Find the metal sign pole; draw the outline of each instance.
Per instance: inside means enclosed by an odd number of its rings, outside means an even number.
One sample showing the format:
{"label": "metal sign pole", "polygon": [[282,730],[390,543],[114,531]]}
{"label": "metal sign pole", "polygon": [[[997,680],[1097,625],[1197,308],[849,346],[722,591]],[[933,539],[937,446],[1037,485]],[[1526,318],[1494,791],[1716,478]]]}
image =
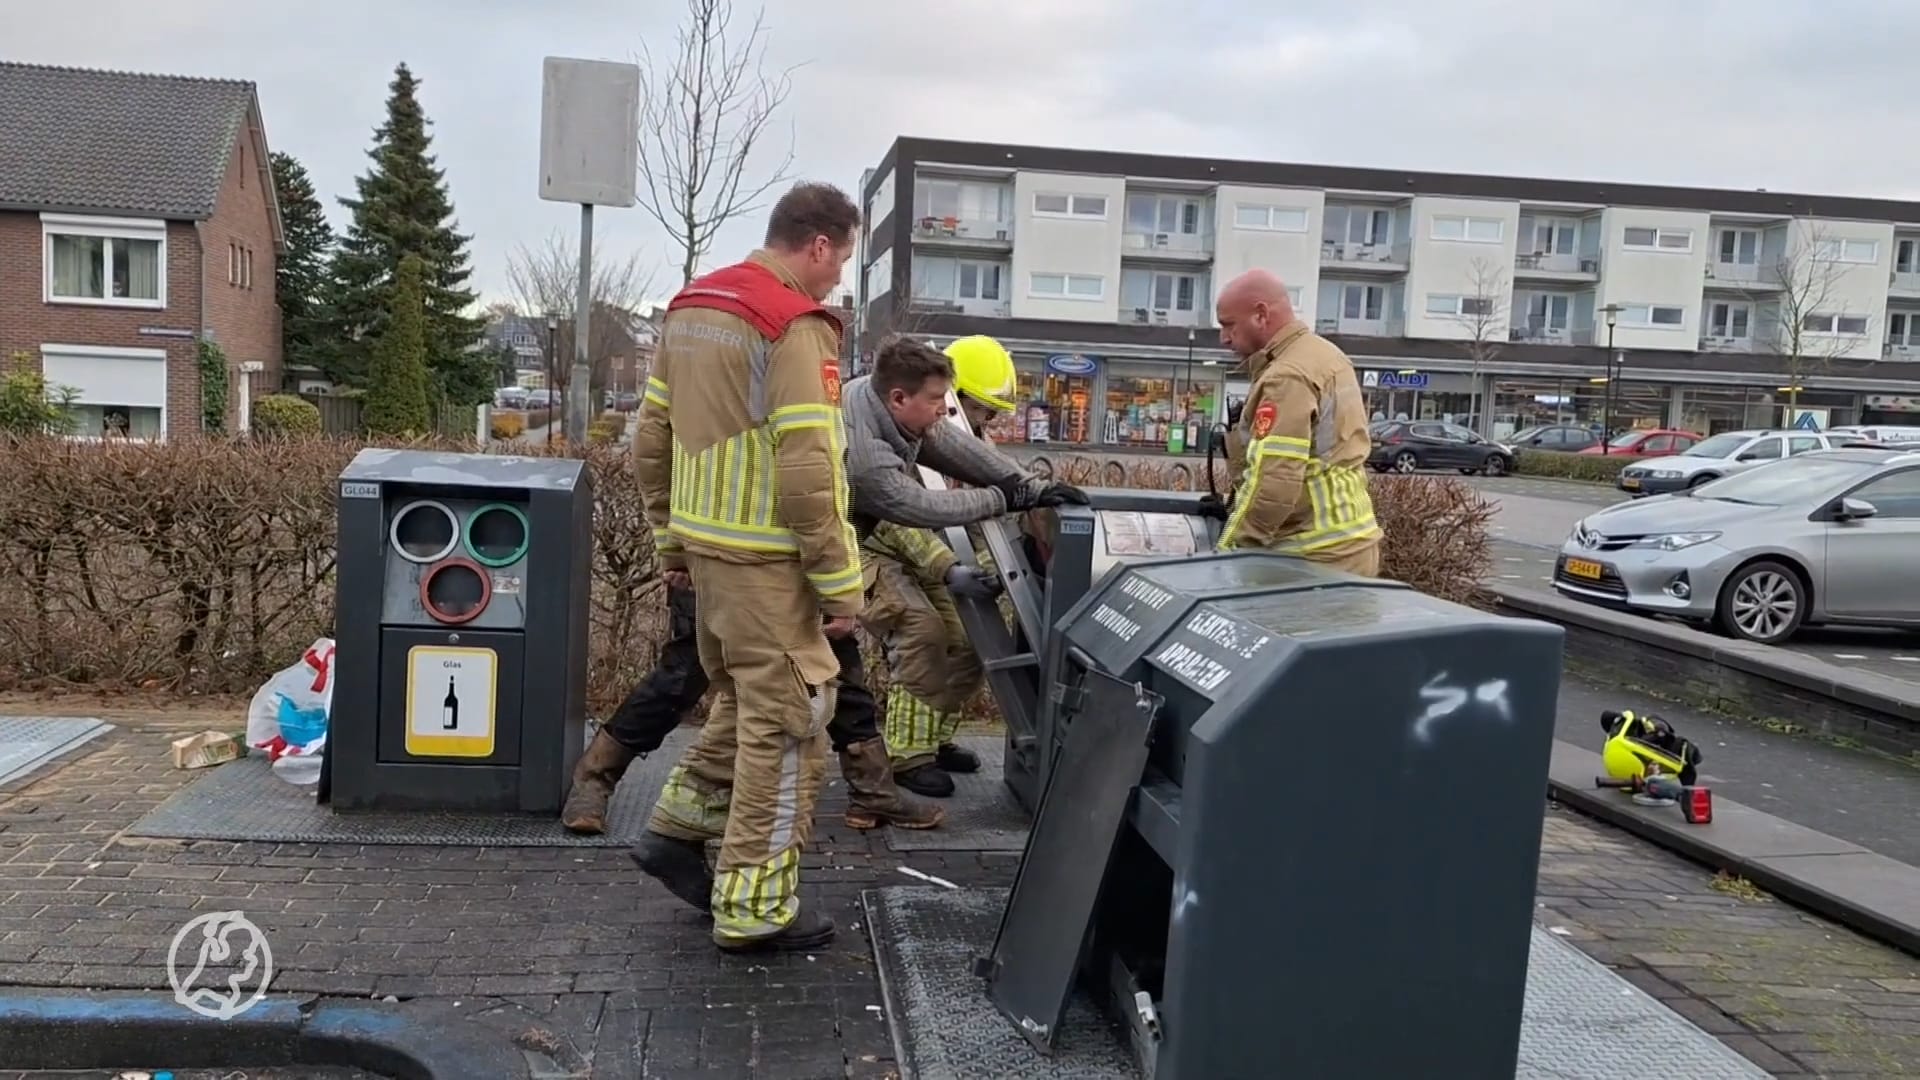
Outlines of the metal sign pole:
{"label": "metal sign pole", "polygon": [[584,446],[586,442],[592,391],[589,343],[591,332],[593,204],[581,203],[581,212],[578,279],[574,334],[573,364],[569,382],[566,435],[573,446]]}

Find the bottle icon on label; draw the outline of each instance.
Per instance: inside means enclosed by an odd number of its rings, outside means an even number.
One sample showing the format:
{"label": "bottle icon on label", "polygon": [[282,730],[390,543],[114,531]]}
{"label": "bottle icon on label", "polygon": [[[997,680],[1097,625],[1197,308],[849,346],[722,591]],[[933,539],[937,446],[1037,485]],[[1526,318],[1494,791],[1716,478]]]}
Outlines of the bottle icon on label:
{"label": "bottle icon on label", "polygon": [[455,689],[455,678],[450,675],[448,689],[442,704],[442,729],[448,731],[457,730],[459,723],[459,701]]}

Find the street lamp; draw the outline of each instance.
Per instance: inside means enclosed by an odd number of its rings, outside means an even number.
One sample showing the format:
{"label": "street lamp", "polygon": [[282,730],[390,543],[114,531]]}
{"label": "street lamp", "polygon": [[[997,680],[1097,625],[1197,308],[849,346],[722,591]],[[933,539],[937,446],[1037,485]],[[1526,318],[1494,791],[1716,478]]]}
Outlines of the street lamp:
{"label": "street lamp", "polygon": [[1607,358],[1605,364],[1608,378],[1604,394],[1602,444],[1601,451],[1603,455],[1610,453],[1611,433],[1611,409],[1614,393],[1615,372],[1614,333],[1621,306],[1616,304],[1609,304],[1602,309],[1607,329]]}
{"label": "street lamp", "polygon": [[551,445],[553,434],[553,419],[558,404],[554,399],[555,373],[555,339],[559,322],[557,314],[549,312],[546,317],[547,339],[545,380],[549,404],[545,441]]}

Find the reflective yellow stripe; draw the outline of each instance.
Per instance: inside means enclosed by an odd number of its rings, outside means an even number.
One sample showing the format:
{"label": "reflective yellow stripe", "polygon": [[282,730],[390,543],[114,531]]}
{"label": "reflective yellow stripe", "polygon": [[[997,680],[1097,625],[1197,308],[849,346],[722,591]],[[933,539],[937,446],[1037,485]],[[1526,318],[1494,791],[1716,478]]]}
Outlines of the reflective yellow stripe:
{"label": "reflective yellow stripe", "polygon": [[1250,443],[1242,485],[1218,545],[1220,550],[1234,550],[1245,516],[1257,498],[1263,462],[1269,458],[1306,461],[1302,487],[1310,521],[1306,529],[1275,540],[1267,549],[1280,553],[1305,553],[1380,534],[1363,473],[1359,468],[1329,466],[1309,456],[1307,440],[1270,436]]}
{"label": "reflective yellow stripe", "polygon": [[829,405],[797,405],[775,409],[769,416],[767,425],[771,430],[776,443],[781,436],[791,431],[808,428],[833,428],[839,426],[839,410]]}
{"label": "reflective yellow stripe", "polygon": [[807,579],[821,596],[834,596],[861,591],[864,586],[862,568],[857,564],[845,570],[823,574],[807,573]]}
{"label": "reflective yellow stripe", "polygon": [[644,399],[664,408],[670,404],[669,389],[665,382],[655,377],[649,376],[646,383],[644,394]]}
{"label": "reflective yellow stripe", "polygon": [[715,938],[733,941],[744,941],[771,936],[792,923],[799,911],[797,891],[799,880],[800,848],[793,844],[776,853],[767,862],[728,870],[716,875],[711,896]]}
{"label": "reflective yellow stripe", "polygon": [[1249,444],[1248,454],[1250,463],[1266,457],[1277,457],[1296,460],[1309,460],[1310,445],[1308,440],[1281,436],[1267,436],[1254,441]]}

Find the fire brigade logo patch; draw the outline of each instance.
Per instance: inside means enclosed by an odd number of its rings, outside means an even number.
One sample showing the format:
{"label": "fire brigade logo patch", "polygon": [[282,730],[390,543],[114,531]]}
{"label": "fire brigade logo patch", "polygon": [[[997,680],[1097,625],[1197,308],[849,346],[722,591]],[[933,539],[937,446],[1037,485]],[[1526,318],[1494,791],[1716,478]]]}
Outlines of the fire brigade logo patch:
{"label": "fire brigade logo patch", "polygon": [[1252,424],[1252,433],[1255,438],[1264,438],[1271,430],[1276,420],[1276,409],[1271,403],[1263,403],[1256,409]]}
{"label": "fire brigade logo patch", "polygon": [[823,362],[821,372],[824,391],[829,404],[838,407],[841,402],[841,387],[840,374],[837,362],[832,360]]}

